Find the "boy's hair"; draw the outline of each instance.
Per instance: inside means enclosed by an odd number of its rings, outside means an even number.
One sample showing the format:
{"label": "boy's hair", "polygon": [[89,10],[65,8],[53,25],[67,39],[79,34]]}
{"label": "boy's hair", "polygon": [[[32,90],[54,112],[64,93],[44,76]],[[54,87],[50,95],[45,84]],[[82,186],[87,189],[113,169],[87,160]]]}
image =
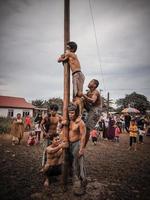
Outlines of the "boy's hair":
{"label": "boy's hair", "polygon": [[76,52],[77,48],[77,44],[75,42],[71,41],[67,43],[67,44],[73,52]]}
{"label": "boy's hair", "polygon": [[59,108],[57,104],[51,104],[50,106],[50,110],[53,110],[58,111]]}
{"label": "boy's hair", "polygon": [[59,137],[59,134],[57,133],[56,133],[52,136],[54,137],[52,138]]}
{"label": "boy's hair", "polygon": [[75,111],[75,114],[77,118],[79,114],[79,106],[72,103],[70,103],[68,107],[68,111]]}
{"label": "boy's hair", "polygon": [[68,107],[68,111],[76,111],[77,107],[75,104],[71,103],[70,103]]}
{"label": "boy's hair", "polygon": [[93,79],[93,80],[96,85],[97,88],[99,85],[99,81],[95,79]]}
{"label": "boy's hair", "polygon": [[59,134],[55,133],[52,137],[52,140],[55,138],[59,137]]}

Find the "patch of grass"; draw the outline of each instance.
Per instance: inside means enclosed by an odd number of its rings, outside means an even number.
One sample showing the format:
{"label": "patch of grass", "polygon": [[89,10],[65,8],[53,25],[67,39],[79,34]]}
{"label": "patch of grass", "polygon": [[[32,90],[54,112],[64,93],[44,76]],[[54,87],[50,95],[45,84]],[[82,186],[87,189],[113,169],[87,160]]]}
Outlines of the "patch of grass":
{"label": "patch of grass", "polygon": [[10,118],[0,117],[0,134],[7,133],[11,132],[10,131],[12,119]]}

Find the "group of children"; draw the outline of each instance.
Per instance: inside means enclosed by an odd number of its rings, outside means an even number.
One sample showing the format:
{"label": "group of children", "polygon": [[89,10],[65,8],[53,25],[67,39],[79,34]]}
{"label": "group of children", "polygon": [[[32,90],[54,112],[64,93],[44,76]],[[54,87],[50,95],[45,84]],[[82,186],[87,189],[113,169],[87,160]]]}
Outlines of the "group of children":
{"label": "group of children", "polygon": [[[90,133],[91,138],[94,145],[96,145],[97,142],[99,137],[102,138],[103,136],[102,137],[102,132],[98,130],[98,127],[95,127]],[[121,132],[121,128],[120,128],[118,123],[117,122],[114,126],[115,130],[115,134],[114,141],[118,143],[119,143],[119,139]]]}
{"label": "group of children", "polygon": [[34,124],[34,129],[29,131],[29,133],[27,141],[27,145],[30,146],[37,144],[41,143],[40,142],[41,128],[40,124],[42,120],[42,117],[39,113],[35,119]]}
{"label": "group of children", "polygon": [[[18,113],[16,118],[13,121],[11,127],[12,143],[12,145],[16,145],[20,144],[21,141],[24,135],[24,131],[26,130],[26,120],[27,118],[25,118],[25,123],[24,120],[22,118],[20,113]],[[42,119],[42,116],[38,114],[38,121],[36,116],[34,123],[34,129],[32,126],[28,127],[29,131],[28,129],[29,134],[27,140],[27,145],[30,146],[35,145],[33,144],[38,144],[40,141],[41,130],[40,123]],[[29,115],[28,117],[29,120]]]}
{"label": "group of children", "polygon": [[[129,129],[129,146],[128,150],[131,150],[133,146],[134,151],[138,150],[137,149],[137,136],[138,138],[138,142],[141,144],[143,144],[143,140],[145,132],[144,125],[144,123],[140,122],[142,123],[137,123],[135,119],[131,119]],[[101,133],[96,129],[98,128],[94,128],[90,133],[91,138],[94,145],[96,145],[98,138],[99,137]],[[121,128],[120,128],[118,123],[117,122],[114,126],[115,130],[115,136],[114,140],[115,142],[119,142],[119,140],[121,132]]]}

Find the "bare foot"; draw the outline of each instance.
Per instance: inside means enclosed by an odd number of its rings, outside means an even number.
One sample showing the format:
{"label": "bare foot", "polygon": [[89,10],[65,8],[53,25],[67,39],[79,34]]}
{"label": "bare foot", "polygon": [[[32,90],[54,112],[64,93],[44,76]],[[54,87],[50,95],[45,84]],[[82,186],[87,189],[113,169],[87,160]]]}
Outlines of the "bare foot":
{"label": "bare foot", "polygon": [[47,178],[44,183],[44,187],[49,187],[49,180]]}

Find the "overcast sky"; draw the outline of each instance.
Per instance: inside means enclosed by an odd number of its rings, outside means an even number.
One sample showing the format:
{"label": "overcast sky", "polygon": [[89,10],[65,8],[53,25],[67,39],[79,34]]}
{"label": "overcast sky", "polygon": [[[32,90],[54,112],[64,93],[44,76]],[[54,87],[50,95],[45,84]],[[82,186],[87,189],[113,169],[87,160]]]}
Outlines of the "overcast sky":
{"label": "overcast sky", "polygon": [[[110,91],[110,98],[115,99],[121,98],[134,91],[145,96],[150,100],[150,0],[70,0],[71,12],[70,18],[71,22],[71,40],[77,42],[78,46],[77,54],[81,63],[82,70],[86,78],[84,86],[84,92],[87,88],[87,83],[94,78],[100,80],[100,85],[99,89],[103,89],[102,93],[105,98]],[[63,68],[62,64],[57,63],[57,58],[63,51],[63,30],[64,0],[0,0],[0,95],[24,97],[28,100],[43,99],[47,99],[53,97],[63,97]]]}

